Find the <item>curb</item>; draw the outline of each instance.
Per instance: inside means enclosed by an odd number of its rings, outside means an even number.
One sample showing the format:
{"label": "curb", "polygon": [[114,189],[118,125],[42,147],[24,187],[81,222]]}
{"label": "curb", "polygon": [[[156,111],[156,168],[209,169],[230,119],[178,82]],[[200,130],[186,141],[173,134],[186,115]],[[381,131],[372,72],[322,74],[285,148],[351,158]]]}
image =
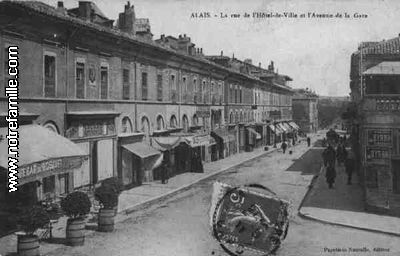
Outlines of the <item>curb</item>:
{"label": "curb", "polygon": [[310,192],[313,187],[319,176],[323,171],[323,166],[322,164],[319,172],[319,173],[314,175],[309,185],[308,186],[307,190],[302,200],[301,201],[297,210],[298,210],[298,215],[300,212],[301,207],[303,207],[303,204]]}
{"label": "curb", "polygon": [[251,157],[239,163],[236,163],[220,169],[220,170],[213,172],[190,183],[182,186],[166,193],[149,199],[129,207],[119,212],[118,213],[118,214],[123,215],[123,214],[127,215],[139,209],[145,208],[158,201],[164,199],[171,197],[179,193],[189,189],[189,188],[198,183],[202,181],[206,180],[223,172],[224,172],[229,169],[245,163],[259,157],[269,154],[278,150],[278,148],[272,148],[271,150],[263,152],[257,155]]}
{"label": "curb", "polygon": [[316,221],[321,223],[326,224],[343,227],[351,228],[359,230],[366,231],[383,234],[400,237],[400,233],[396,233],[392,232],[379,230],[375,229],[363,228],[364,227],[355,226],[339,223],[338,223],[327,221],[313,217],[309,215],[301,213],[299,210],[298,215],[304,219]]}

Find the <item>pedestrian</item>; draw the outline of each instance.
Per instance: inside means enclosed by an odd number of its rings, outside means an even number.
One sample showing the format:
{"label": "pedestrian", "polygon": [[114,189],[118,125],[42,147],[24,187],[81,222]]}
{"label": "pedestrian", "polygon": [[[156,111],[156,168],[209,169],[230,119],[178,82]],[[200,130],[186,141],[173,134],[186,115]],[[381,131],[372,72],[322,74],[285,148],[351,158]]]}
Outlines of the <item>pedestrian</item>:
{"label": "pedestrian", "polygon": [[200,155],[197,151],[194,151],[194,153],[192,159],[192,172],[200,173],[204,173],[202,161]]}
{"label": "pedestrian", "polygon": [[287,145],[286,141],[283,141],[281,145],[281,147],[283,151],[284,155],[286,151],[288,145]]}
{"label": "pedestrian", "polygon": [[336,174],[335,168],[332,164],[328,164],[328,165],[326,169],[326,181],[329,187],[329,189],[332,189],[335,182]]}
{"label": "pedestrian", "polygon": [[326,168],[329,164],[333,166],[335,165],[336,155],[336,153],[334,149],[330,143],[327,148],[323,151],[322,156],[324,161],[324,165]]}
{"label": "pedestrian", "polygon": [[348,179],[347,180],[347,184],[350,185],[352,184],[352,175],[354,170],[355,164],[354,155],[350,152],[348,157],[345,161],[345,168]]}
{"label": "pedestrian", "polygon": [[309,148],[311,144],[311,140],[309,136],[307,136],[307,144]]}
{"label": "pedestrian", "polygon": [[293,147],[296,143],[295,140],[295,137],[293,135],[292,142]]}
{"label": "pedestrian", "polygon": [[168,183],[169,177],[169,168],[168,161],[165,159],[164,159],[161,166],[161,180],[162,184],[164,184]]}

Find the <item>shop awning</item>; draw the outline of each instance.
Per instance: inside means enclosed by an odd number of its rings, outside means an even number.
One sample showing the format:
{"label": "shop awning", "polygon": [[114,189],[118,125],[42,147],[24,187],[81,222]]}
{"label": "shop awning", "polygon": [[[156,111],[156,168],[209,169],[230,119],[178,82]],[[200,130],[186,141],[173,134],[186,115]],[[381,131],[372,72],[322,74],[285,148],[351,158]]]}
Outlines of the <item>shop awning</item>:
{"label": "shop awning", "polygon": [[291,121],[290,120],[289,125],[292,126],[295,130],[299,130],[300,128],[295,122]]}
{"label": "shop awning", "polygon": [[141,158],[144,159],[151,156],[159,155],[161,154],[160,151],[159,151],[148,145],[142,142],[138,142],[130,144],[122,145],[122,147]]}
{"label": "shop awning", "polygon": [[286,133],[290,132],[291,131],[287,129],[283,124],[284,123],[278,123],[277,125],[282,131]]}
{"label": "shop awning", "polygon": [[377,65],[370,68],[363,72],[364,75],[400,75],[400,62],[398,61],[383,61]]}
{"label": "shop awning", "polygon": [[252,128],[247,128],[247,129],[250,133],[255,135],[256,137],[256,139],[261,139],[262,138],[261,135]]}
{"label": "shop awning", "polygon": [[[283,129],[282,131],[278,125],[270,125],[268,126],[273,133],[274,131],[274,133],[279,135],[279,134],[283,133]],[[276,130],[275,132],[275,128],[276,126]]]}
{"label": "shop awning", "polygon": [[[74,169],[80,167],[87,155],[79,146],[66,138],[42,126],[34,124],[23,125],[18,128],[19,137],[18,150],[18,185],[20,185],[46,177],[52,175]],[[0,165],[8,170],[8,140],[6,137],[8,133],[8,127],[6,128],[0,128],[0,136],[3,138],[0,142]]]}
{"label": "shop awning", "polygon": [[196,147],[208,145],[210,144],[210,139],[211,139],[210,135],[206,134],[202,134],[198,135],[188,136],[184,137],[184,138],[191,147]]}
{"label": "shop awning", "polygon": [[153,137],[152,140],[152,147],[158,150],[164,151],[166,150],[170,150],[178,146],[181,142],[187,143],[186,140],[182,139],[182,137],[178,136],[179,137],[169,136],[162,136],[160,137]]}
{"label": "shop awning", "polygon": [[289,131],[287,132],[292,132],[293,130],[293,128],[286,122],[282,123],[282,125]]}
{"label": "shop awning", "polygon": [[219,137],[221,139],[225,142],[226,142],[230,141],[235,140],[235,136],[231,135],[227,130],[223,129],[216,129],[212,131],[211,134],[213,136]]}

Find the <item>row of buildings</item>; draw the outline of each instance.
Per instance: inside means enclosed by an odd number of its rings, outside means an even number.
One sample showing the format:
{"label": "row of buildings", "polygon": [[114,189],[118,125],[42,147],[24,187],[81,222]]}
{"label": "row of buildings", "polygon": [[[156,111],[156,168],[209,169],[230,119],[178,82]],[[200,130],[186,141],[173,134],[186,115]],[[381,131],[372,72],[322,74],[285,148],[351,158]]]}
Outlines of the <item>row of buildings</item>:
{"label": "row of buildings", "polygon": [[[55,8],[40,2],[18,1],[1,1],[0,6],[0,44],[3,48],[0,54],[0,82],[5,85],[10,77],[8,73],[8,46],[18,46],[19,80],[18,95],[20,125],[26,125],[20,135],[20,146],[28,149],[19,156],[20,168],[32,168],[19,178],[19,191],[32,191],[39,201],[48,198],[58,198],[76,189],[89,188],[106,178],[117,177],[128,187],[140,185],[144,181],[151,181],[161,178],[153,169],[164,158],[169,161],[175,174],[190,171],[192,157],[201,157],[204,162],[214,161],[245,150],[249,151],[258,146],[269,145],[295,136],[299,127],[292,121],[292,97],[294,93],[289,84],[292,79],[288,76],[276,73],[273,61],[267,68],[252,64],[251,60],[242,60],[222,54],[207,57],[185,34],[177,37],[161,35],[158,40],[153,40],[149,20],[136,17],[134,7],[128,2],[116,21],[108,19],[93,2],[80,1],[78,8],[66,9],[61,1]],[[7,124],[4,120],[10,105],[10,98],[4,97],[6,87],[2,86],[0,90],[0,110],[2,135],[6,138]],[[0,161],[0,173],[4,174],[8,166],[7,159],[2,157]],[[51,164],[47,162],[59,158],[64,161]],[[7,144],[5,139],[0,142],[0,148],[5,148]],[[72,141],[76,148],[66,143],[64,139]],[[47,130],[51,130],[53,135],[49,135]],[[56,147],[54,141],[60,141]]]}
{"label": "row of buildings", "polygon": [[365,194],[365,206],[371,210],[400,216],[400,86],[400,36],[378,42],[362,42],[351,57],[350,87],[352,104],[353,108],[346,112],[347,118],[352,121],[352,141]]}

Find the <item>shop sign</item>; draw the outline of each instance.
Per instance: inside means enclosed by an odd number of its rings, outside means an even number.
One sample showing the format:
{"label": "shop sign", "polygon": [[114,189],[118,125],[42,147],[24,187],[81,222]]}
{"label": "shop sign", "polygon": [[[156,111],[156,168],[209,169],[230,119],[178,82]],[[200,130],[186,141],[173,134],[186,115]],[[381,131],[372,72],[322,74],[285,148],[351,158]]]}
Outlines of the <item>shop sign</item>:
{"label": "shop sign", "polygon": [[383,160],[390,159],[390,152],[388,148],[375,148],[367,147],[366,150],[366,160],[368,161]]}
{"label": "shop sign", "polygon": [[367,133],[368,145],[372,146],[391,145],[392,141],[392,132],[389,130],[368,130]]}
{"label": "shop sign", "polygon": [[208,136],[210,135],[197,135],[192,138],[192,146],[195,147],[209,144],[210,137]]}
{"label": "shop sign", "polygon": [[203,117],[210,117],[210,108],[208,107],[198,107],[197,112],[196,110],[196,114],[197,116],[202,118]]}
{"label": "shop sign", "polygon": [[377,99],[376,102],[376,110],[379,111],[400,111],[400,99]]}
{"label": "shop sign", "polygon": [[33,176],[47,172],[50,172],[58,170],[68,170],[80,167],[82,163],[83,159],[82,157],[74,157],[70,158],[63,158],[47,160],[40,162],[35,163],[24,166],[18,169],[18,175],[19,179]]}
{"label": "shop sign", "polygon": [[281,116],[281,111],[277,110],[271,110],[273,111],[269,111],[269,116],[272,118],[280,118]]}
{"label": "shop sign", "polygon": [[66,137],[69,138],[79,138],[94,137],[111,135],[115,135],[116,131],[115,130],[115,126],[113,120],[104,121],[96,120],[98,121],[94,121],[86,122],[88,121],[76,122],[72,122],[68,128],[66,132]]}

